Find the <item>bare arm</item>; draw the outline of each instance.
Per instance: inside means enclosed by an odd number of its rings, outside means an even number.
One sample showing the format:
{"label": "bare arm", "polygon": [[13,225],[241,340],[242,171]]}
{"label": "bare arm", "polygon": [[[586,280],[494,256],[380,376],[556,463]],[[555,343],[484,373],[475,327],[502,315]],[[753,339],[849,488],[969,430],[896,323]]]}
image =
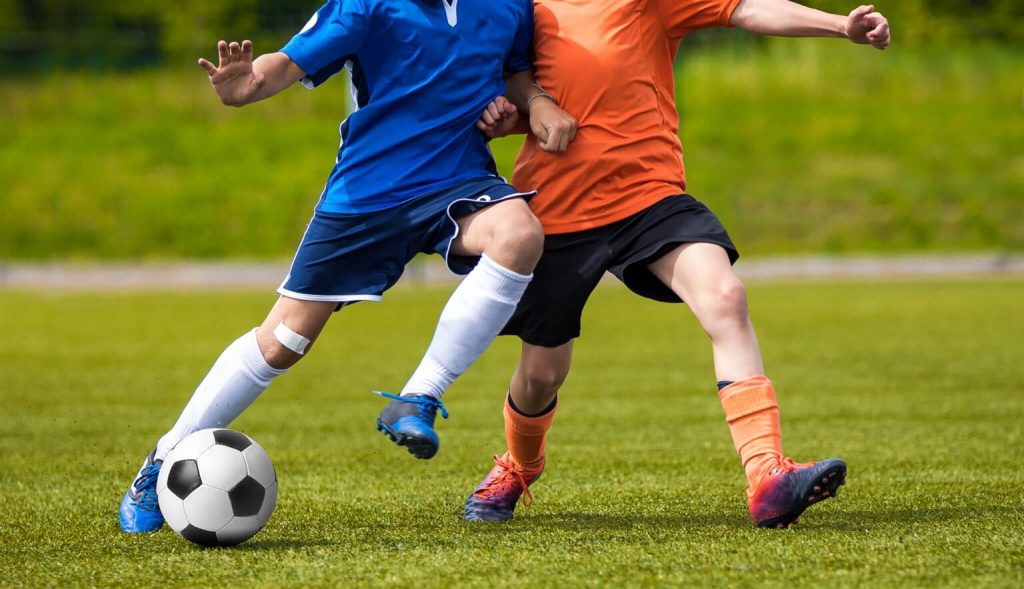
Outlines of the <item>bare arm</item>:
{"label": "bare arm", "polygon": [[502,106],[497,99],[490,104],[482,117],[478,127],[492,138],[516,132],[525,132],[528,128],[539,139],[541,150],[553,152],[564,152],[575,137],[578,123],[574,118],[559,107],[555,99],[546,93],[536,82],[532,71],[527,70],[510,75],[506,80],[506,92],[507,102],[514,106],[517,111],[527,116],[528,127],[510,117],[511,109],[506,107],[504,113]]}
{"label": "bare arm", "polygon": [[742,0],[732,14],[730,24],[755,33],[768,35],[798,37],[832,37],[847,38],[857,44],[870,44],[879,49],[885,49],[891,43],[888,21],[881,13],[875,12],[873,6],[868,5],[857,7],[846,17],[820,11],[788,0]]}
{"label": "bare arm", "polygon": [[247,40],[240,45],[236,42],[229,43],[222,41],[218,42],[219,65],[215,66],[207,60],[200,58],[198,63],[207,73],[212,86],[224,105],[238,107],[271,97],[307,75],[288,56],[280,52],[264,54],[254,60],[252,43]]}

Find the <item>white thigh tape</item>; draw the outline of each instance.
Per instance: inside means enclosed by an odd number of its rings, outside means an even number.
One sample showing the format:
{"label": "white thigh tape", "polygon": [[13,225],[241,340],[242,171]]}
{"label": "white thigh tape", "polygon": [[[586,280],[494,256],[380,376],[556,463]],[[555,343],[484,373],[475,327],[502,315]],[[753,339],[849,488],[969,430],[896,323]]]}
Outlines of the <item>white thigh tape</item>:
{"label": "white thigh tape", "polygon": [[310,343],[310,340],[295,332],[281,321],[278,326],[274,329],[273,334],[278,341],[287,348],[302,356]]}

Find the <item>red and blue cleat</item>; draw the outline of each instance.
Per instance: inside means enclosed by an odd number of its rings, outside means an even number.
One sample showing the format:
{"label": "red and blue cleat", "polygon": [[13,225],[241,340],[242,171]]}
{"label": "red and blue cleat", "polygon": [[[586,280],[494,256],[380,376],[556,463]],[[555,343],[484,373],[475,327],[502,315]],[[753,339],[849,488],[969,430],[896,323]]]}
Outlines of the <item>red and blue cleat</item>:
{"label": "red and blue cleat", "polygon": [[506,521],[512,518],[515,506],[521,496],[526,495],[523,499],[524,506],[528,506],[532,501],[533,497],[529,490],[529,485],[533,484],[541,475],[544,468],[543,463],[537,469],[525,469],[518,466],[507,452],[502,456],[494,456],[495,465],[488,475],[467,499],[464,514],[465,521]]}
{"label": "red and blue cleat", "polygon": [[785,528],[796,522],[800,515],[810,506],[831,497],[835,497],[840,486],[844,485],[847,469],[845,462],[837,458],[832,458],[812,463],[796,463],[788,458],[783,458],[779,465],[770,470],[760,481],[756,489],[748,498],[748,505],[752,518],[759,528]]}

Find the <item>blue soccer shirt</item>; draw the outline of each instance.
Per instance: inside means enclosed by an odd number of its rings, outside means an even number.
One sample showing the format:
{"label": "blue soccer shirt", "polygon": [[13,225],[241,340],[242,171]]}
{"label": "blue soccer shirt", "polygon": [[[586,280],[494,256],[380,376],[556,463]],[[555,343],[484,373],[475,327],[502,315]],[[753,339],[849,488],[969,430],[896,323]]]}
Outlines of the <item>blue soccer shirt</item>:
{"label": "blue soccer shirt", "polygon": [[382,210],[467,180],[497,174],[485,136],[474,126],[489,101],[505,93],[504,74],[530,70],[533,23],[532,0],[330,0],[313,15],[306,27],[281,49],[308,75],[304,82],[309,88],[320,84],[345,67],[350,68],[356,109],[340,126],[342,145],[317,210],[330,213],[362,213]]}

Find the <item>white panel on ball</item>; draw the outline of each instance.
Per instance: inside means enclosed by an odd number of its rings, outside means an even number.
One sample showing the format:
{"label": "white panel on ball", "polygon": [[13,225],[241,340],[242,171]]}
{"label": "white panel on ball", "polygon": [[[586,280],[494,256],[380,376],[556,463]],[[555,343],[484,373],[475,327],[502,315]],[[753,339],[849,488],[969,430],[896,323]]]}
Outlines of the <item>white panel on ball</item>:
{"label": "white panel on ball", "polygon": [[227,492],[207,485],[203,485],[191,493],[184,501],[184,509],[189,521],[192,525],[211,532],[217,531],[224,526],[234,517],[230,500]]}
{"label": "white panel on ball", "polygon": [[217,532],[218,541],[223,545],[232,545],[240,543],[246,540],[259,531],[262,526],[259,516],[249,516],[245,517],[235,517],[225,526]]}
{"label": "white panel on ball", "polygon": [[265,526],[268,522],[276,504],[278,489],[277,482],[267,486],[263,504],[258,514],[258,516],[261,526]]}
{"label": "white panel on ball", "polygon": [[246,477],[247,472],[246,463],[241,452],[233,448],[220,445],[216,445],[204,451],[197,459],[200,476],[204,485],[210,485],[225,491],[229,491],[242,480]]}
{"label": "white panel on ball", "polygon": [[170,463],[180,459],[193,459],[198,456],[205,450],[215,444],[215,440],[213,436],[213,429],[205,429],[193,433],[177,443],[168,455],[166,462]]}
{"label": "white panel on ball", "polygon": [[251,476],[265,487],[267,487],[276,482],[276,474],[272,462],[260,445],[255,442],[242,452],[248,468],[248,472]]}
{"label": "white panel on ball", "polygon": [[183,501],[166,488],[165,488],[160,491],[158,495],[160,511],[171,528],[176,531],[184,529],[189,523],[188,519],[184,510]]}

